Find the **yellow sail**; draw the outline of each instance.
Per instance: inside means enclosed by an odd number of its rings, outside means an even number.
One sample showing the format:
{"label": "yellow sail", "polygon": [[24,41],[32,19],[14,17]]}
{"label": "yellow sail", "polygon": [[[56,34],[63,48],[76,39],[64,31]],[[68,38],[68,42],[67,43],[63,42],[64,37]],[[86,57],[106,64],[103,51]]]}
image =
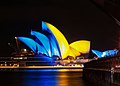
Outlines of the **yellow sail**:
{"label": "yellow sail", "polygon": [[68,56],[69,50],[69,45],[66,39],[62,33],[54,26],[49,23],[45,22],[45,23],[52,32],[54,35],[59,45],[61,53],[62,59],[66,58]]}
{"label": "yellow sail", "polygon": [[76,56],[80,56],[82,54],[80,52],[71,47],[70,46],[69,55],[70,56],[71,56],[75,58]]}
{"label": "yellow sail", "polygon": [[84,53],[89,53],[90,49],[90,41],[84,40],[79,40],[81,41],[76,41],[70,44],[71,45],[69,46],[73,48],[81,53],[86,54]]}

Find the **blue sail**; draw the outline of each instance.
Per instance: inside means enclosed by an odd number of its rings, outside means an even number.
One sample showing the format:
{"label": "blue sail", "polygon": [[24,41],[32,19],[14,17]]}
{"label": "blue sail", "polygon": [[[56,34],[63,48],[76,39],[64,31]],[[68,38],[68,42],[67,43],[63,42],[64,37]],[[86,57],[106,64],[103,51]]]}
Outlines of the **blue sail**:
{"label": "blue sail", "polygon": [[53,57],[55,55],[61,57],[61,54],[59,46],[57,41],[54,35],[44,22],[42,22],[42,29],[43,33],[47,36],[50,42],[50,46],[52,47],[50,47],[52,54]]}
{"label": "blue sail", "polygon": [[107,50],[103,52],[101,52],[97,50],[92,50],[92,52],[100,58],[103,57],[108,57],[118,55],[116,54],[120,51],[116,50]]}
{"label": "blue sail", "polygon": [[102,56],[102,52],[101,52],[97,50],[92,50],[92,52],[96,55],[97,55],[98,58],[101,58]]}
{"label": "blue sail", "polygon": [[103,52],[102,57],[113,56],[117,55],[118,51],[119,50],[107,50]]}
{"label": "blue sail", "polygon": [[44,48],[42,48],[44,47],[40,45],[32,39],[31,38],[23,37],[16,37],[25,44],[35,53],[40,54],[38,53],[46,54],[48,57],[48,54]]}
{"label": "blue sail", "polygon": [[36,31],[31,31],[31,35],[32,35],[36,36],[37,40],[36,38],[36,42],[40,44],[40,45],[44,47],[49,56],[51,57],[51,53],[49,40],[45,35]]}

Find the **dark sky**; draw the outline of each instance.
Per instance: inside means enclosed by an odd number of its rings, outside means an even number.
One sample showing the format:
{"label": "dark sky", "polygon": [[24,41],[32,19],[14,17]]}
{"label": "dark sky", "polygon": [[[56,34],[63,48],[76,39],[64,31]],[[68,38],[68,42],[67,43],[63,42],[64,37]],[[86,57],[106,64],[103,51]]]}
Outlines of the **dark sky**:
{"label": "dark sky", "polygon": [[102,50],[112,49],[116,47],[116,41],[117,31],[115,22],[108,16],[88,0],[25,0],[27,1],[21,0],[13,0],[7,1],[5,0],[0,2],[0,56],[6,56],[10,54],[11,53],[11,49],[8,45],[9,42],[13,44],[14,45],[15,44],[15,40],[14,37],[17,36],[24,36],[29,37],[31,29],[33,30],[40,31],[41,27],[41,21],[45,21],[50,23],[57,27],[64,35],[67,39],[69,43],[71,43],[78,40],[87,40],[91,41],[91,49],[95,49]]}

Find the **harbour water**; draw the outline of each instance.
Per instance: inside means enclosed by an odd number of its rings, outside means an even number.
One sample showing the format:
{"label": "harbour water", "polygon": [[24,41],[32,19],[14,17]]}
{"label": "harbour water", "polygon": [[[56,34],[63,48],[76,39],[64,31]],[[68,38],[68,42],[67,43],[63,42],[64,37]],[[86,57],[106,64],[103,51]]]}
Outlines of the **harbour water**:
{"label": "harbour water", "polygon": [[[82,77],[82,71],[79,69],[41,69],[39,70],[30,70],[19,72],[17,71],[16,73],[15,71],[11,72],[0,72],[0,86],[90,86],[90,84],[83,80]],[[93,86],[92,84],[91,86]]]}

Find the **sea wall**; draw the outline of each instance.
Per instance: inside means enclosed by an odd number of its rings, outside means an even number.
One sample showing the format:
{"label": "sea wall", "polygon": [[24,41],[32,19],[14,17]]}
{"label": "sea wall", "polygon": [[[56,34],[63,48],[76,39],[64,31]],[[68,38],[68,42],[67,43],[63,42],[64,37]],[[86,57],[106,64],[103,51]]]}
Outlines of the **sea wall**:
{"label": "sea wall", "polygon": [[84,64],[83,74],[83,78],[96,86],[120,86],[120,56],[117,56],[113,57],[109,57],[103,58],[96,60],[94,60],[90,62]]}

